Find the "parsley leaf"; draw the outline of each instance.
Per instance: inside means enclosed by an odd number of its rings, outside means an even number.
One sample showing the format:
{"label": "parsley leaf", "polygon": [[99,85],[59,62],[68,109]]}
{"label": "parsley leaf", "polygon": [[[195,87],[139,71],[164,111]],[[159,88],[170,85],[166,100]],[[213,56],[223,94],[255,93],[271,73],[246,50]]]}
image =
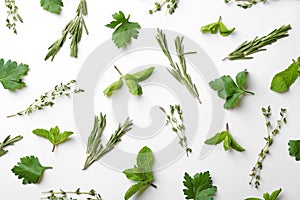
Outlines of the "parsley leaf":
{"label": "parsley leaf", "polygon": [[290,87],[297,79],[300,74],[299,75],[300,63],[300,58],[299,56],[298,61],[293,60],[293,62],[288,68],[283,71],[276,74],[273,78],[271,84],[271,90],[281,93],[288,91]]}
{"label": "parsley leaf", "polygon": [[15,91],[16,90],[24,87],[26,85],[25,84],[22,80],[22,76],[23,76],[27,75],[28,69],[29,71],[28,65],[22,63],[18,65],[16,62],[9,60],[8,60],[5,64],[3,59],[1,59],[0,62],[0,81],[5,89],[7,89],[11,91]]}
{"label": "parsley leaf", "polygon": [[27,156],[22,158],[21,157],[21,162],[18,162],[17,165],[12,168],[12,172],[17,176],[18,176],[18,179],[23,179],[23,184],[28,184],[35,183],[33,184],[39,183],[42,177],[43,173],[46,169],[52,169],[52,167],[45,167],[41,165],[37,157],[31,156]]}
{"label": "parsley leaf", "polygon": [[210,82],[209,84],[212,89],[216,91],[218,91],[218,96],[221,98],[226,100],[225,105],[224,103],[224,108],[229,109],[231,109],[235,107],[239,102],[241,96],[247,93],[250,94],[254,95],[254,93],[246,90],[247,80],[248,74],[247,70],[238,73],[236,77],[236,79],[237,85],[230,76],[223,76]]}
{"label": "parsley leaf", "polygon": [[139,31],[137,30],[141,29],[141,27],[138,23],[134,22],[129,22],[130,16],[131,15],[128,15],[127,19],[122,11],[119,11],[119,13],[116,13],[111,16],[116,19],[105,26],[116,30],[112,33],[112,39],[117,47],[119,48],[124,47],[129,43],[131,42],[131,38],[137,39],[138,37]]}
{"label": "parsley leaf", "polygon": [[120,76],[119,80],[113,83],[106,88],[103,92],[105,96],[112,96],[114,92],[122,88],[123,84],[123,78],[125,81],[130,93],[135,96],[142,95],[143,93],[141,85],[139,83],[149,78],[152,74],[155,68],[154,67],[150,67],[144,70],[131,74],[129,74],[123,75],[117,67],[115,65],[115,68],[119,73],[121,77]]}
{"label": "parsley leaf", "polygon": [[238,144],[234,139],[230,132],[229,131],[228,124],[226,124],[226,131],[221,131],[223,132],[218,133],[214,136],[211,138],[206,140],[205,143],[205,144],[210,145],[215,145],[220,144],[223,140],[223,146],[225,151],[227,151],[232,148],[233,149],[237,151],[242,152],[246,150]]}
{"label": "parsley leaf", "polygon": [[127,191],[124,198],[126,200],[130,199],[133,195],[139,191],[143,191],[145,189],[150,185],[156,188],[156,187],[153,183],[154,180],[152,172],[152,166],[154,162],[154,158],[151,149],[146,146],[139,151],[136,161],[137,162],[134,168],[126,169],[128,170],[123,171],[127,178],[133,181],[137,181],[137,183],[131,186]]}
{"label": "parsley leaf", "polygon": [[51,13],[60,14],[61,10],[61,7],[63,7],[63,3],[62,0],[40,0],[40,4],[43,8],[45,10],[51,12]]}
{"label": "parsley leaf", "polygon": [[299,161],[300,159],[300,140],[291,140],[288,142],[289,148],[289,152],[290,156],[294,156],[296,161]]}
{"label": "parsley leaf", "polygon": [[185,173],[183,183],[186,188],[183,191],[186,197],[186,199],[201,200],[213,200],[215,194],[217,190],[217,187],[212,185],[212,181],[210,175],[208,171],[203,173],[198,174],[200,173],[195,174],[192,178],[188,173]]}
{"label": "parsley leaf", "polygon": [[56,146],[61,143],[67,140],[68,140],[69,136],[73,134],[73,132],[67,131],[60,133],[58,126],[55,127],[50,129],[50,131],[43,129],[36,129],[32,131],[34,134],[47,139],[53,144],[53,147],[52,152],[54,152]]}
{"label": "parsley leaf", "polygon": [[[277,200],[282,190],[281,188],[275,191],[270,195],[269,193],[264,193],[263,197],[265,199],[264,200],[272,200]],[[255,198],[251,197],[253,198],[247,198],[244,200],[263,200],[260,198]]]}
{"label": "parsley leaf", "polygon": [[224,24],[222,21],[222,20],[221,16],[218,21],[201,27],[201,31],[204,33],[209,32],[212,34],[216,34],[219,31],[222,36],[227,36],[234,32],[235,28],[228,29]]}

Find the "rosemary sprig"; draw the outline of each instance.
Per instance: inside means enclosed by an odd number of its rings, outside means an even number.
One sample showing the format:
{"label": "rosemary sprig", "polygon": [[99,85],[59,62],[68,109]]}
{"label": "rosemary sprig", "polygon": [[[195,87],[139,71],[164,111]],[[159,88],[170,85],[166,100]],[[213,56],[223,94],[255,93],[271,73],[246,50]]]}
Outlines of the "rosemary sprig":
{"label": "rosemary sprig", "polygon": [[9,29],[13,30],[14,33],[17,34],[16,25],[16,24],[18,21],[22,23],[23,23],[23,19],[22,18],[19,14],[18,12],[18,8],[15,3],[15,0],[5,0],[5,6],[6,6],[8,10],[7,12],[6,25]]}
{"label": "rosemary sprig", "polygon": [[8,152],[8,150],[4,150],[4,148],[6,148],[8,146],[12,145],[16,142],[24,138],[21,136],[20,135],[13,138],[12,139],[10,135],[8,135],[4,140],[1,144],[0,142],[0,157],[4,155]]}
{"label": "rosemary sprig", "polygon": [[178,5],[178,0],[163,0],[155,2],[155,7],[153,9],[149,10],[149,14],[153,14],[155,12],[160,11],[162,7],[166,4],[167,4],[167,11],[171,16],[174,13]]}
{"label": "rosemary sprig", "polygon": [[70,50],[71,48],[70,56],[73,57],[77,58],[78,48],[78,43],[81,41],[83,29],[83,27],[87,35],[89,34],[87,27],[84,20],[84,16],[87,16],[87,5],[85,0],[80,0],[80,1],[79,5],[77,9],[75,18],[68,23],[65,27],[62,32],[62,37],[54,42],[48,49],[48,52],[45,58],[45,60],[46,60],[52,56],[51,61],[53,61],[56,55],[59,51],[60,49],[63,45],[66,40],[67,36],[70,35],[68,39],[71,39]]}
{"label": "rosemary sprig", "polygon": [[257,35],[251,42],[246,41],[244,42],[237,48],[225,58],[224,57],[223,61],[227,59],[232,60],[246,59],[250,59],[254,58],[248,55],[250,55],[261,51],[265,51],[266,49],[262,47],[264,47],[268,45],[270,45],[280,39],[289,36],[287,32],[291,29],[291,25],[284,25],[278,29],[273,30],[272,32],[267,35],[260,38],[259,39]]}
{"label": "rosemary sprig", "polygon": [[[234,0],[239,3],[236,5],[245,9],[249,8],[256,4],[260,2],[265,3],[268,1],[266,0]],[[225,0],[225,3],[229,3],[231,0]]]}
{"label": "rosemary sprig", "polygon": [[187,72],[187,67],[186,62],[185,55],[189,54],[193,54],[197,52],[184,52],[184,48],[183,41],[184,37],[181,37],[177,36],[175,40],[175,44],[177,56],[179,60],[179,63],[173,61],[172,57],[168,48],[168,46],[165,34],[161,31],[163,30],[158,29],[158,33],[156,37],[157,40],[163,52],[168,59],[172,68],[173,69],[168,69],[169,73],[182,84],[188,89],[188,90],[198,101],[201,105],[201,102],[198,91],[196,86],[193,82],[190,76]]}
{"label": "rosemary sprig", "polygon": [[45,192],[41,192],[44,194],[49,196],[41,198],[41,199],[58,200],[75,200],[75,198],[69,196],[74,195],[80,196],[78,195],[85,195],[89,197],[86,197],[86,200],[102,200],[101,195],[99,194],[93,189],[88,192],[82,192],[79,187],[77,190],[73,192],[74,191],[67,191],[61,190],[57,192],[56,192],[53,190],[52,190]]}
{"label": "rosemary sprig", "polygon": [[278,120],[276,125],[274,129],[272,130],[271,131],[272,127],[270,120],[271,112],[271,107],[269,106],[266,108],[262,107],[262,114],[264,115],[266,122],[267,132],[268,136],[265,138],[263,138],[267,141],[265,145],[258,155],[258,159],[257,159],[256,163],[252,169],[251,174],[249,175],[251,178],[248,185],[252,185],[253,181],[254,181],[255,188],[258,188],[260,185],[260,177],[261,171],[263,167],[263,162],[266,156],[269,152],[270,147],[273,143],[274,138],[279,132],[283,124],[286,124],[286,109],[282,108],[281,109],[280,114],[281,118]]}
{"label": "rosemary sprig", "polygon": [[170,113],[168,114],[165,110],[164,108],[160,107],[161,110],[165,113],[167,117],[166,121],[166,125],[171,125],[172,127],[172,131],[176,133],[178,138],[179,138],[179,144],[185,149],[187,157],[192,151],[193,150],[189,148],[187,144],[187,138],[185,132],[185,127],[183,121],[183,112],[180,105],[170,105]]}
{"label": "rosemary sprig", "polygon": [[35,111],[44,109],[46,107],[51,107],[55,104],[55,100],[64,96],[69,97],[71,94],[83,92],[85,91],[81,89],[75,89],[73,85],[77,82],[75,80],[71,80],[69,83],[65,84],[60,83],[60,84],[55,86],[54,89],[51,90],[47,92],[43,95],[41,95],[39,99],[35,99],[33,103],[27,108],[15,114],[7,116],[7,118],[18,116],[29,115]]}
{"label": "rosemary sprig", "polygon": [[101,143],[101,137],[106,125],[106,117],[107,116],[100,113],[100,118],[97,116],[95,116],[93,129],[88,139],[87,149],[86,154],[86,160],[84,164],[83,170],[87,169],[91,164],[100,159],[103,155],[112,150],[117,143],[121,141],[121,137],[131,130],[132,125],[133,125],[132,121],[128,117],[125,121],[123,125],[119,124],[118,129],[114,132],[116,133],[112,134],[105,146]]}

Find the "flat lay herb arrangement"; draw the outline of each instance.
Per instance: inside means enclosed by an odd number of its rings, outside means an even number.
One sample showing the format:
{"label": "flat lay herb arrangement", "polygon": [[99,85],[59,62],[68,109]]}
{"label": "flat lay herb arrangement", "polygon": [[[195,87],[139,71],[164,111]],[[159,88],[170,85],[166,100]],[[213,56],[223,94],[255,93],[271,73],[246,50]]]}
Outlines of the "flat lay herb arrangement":
{"label": "flat lay herb arrangement", "polygon": [[[188,56],[198,56],[196,51],[185,51],[184,36],[179,35],[174,38],[175,52],[171,52],[168,41],[163,29],[157,28],[157,34],[152,36],[159,50],[166,58],[169,64],[166,69],[171,77],[176,79],[189,93],[191,98],[198,102],[197,106],[206,106],[206,102],[200,100],[200,93],[188,67]],[[105,135],[107,122],[107,115],[102,113],[94,117],[94,122],[89,135],[82,170],[86,170],[94,163],[114,150],[121,143],[124,136],[134,128],[134,122],[129,117],[117,125],[116,129],[105,142]],[[136,155],[136,163],[132,163],[132,168],[122,170],[129,182],[133,182],[124,195],[125,200],[133,198],[138,199],[145,190],[153,190],[150,192],[159,192],[159,187],[155,183],[160,178],[155,176],[153,166],[155,162],[155,153],[149,146],[143,146]],[[263,166],[265,159],[270,160],[277,155],[271,155],[272,146],[281,144],[280,138],[276,137],[280,132],[284,132],[283,125],[287,124],[287,109],[280,108],[278,120],[272,122],[272,108],[268,106],[261,109],[266,128],[265,144],[259,152],[257,158],[248,175],[250,176],[249,185],[257,189],[263,184],[267,184],[269,180],[265,180],[262,175]],[[248,79],[249,73],[246,69],[236,73],[235,80],[229,75],[224,75],[213,80],[207,80],[206,85],[212,93],[225,100],[224,109],[232,109],[231,112],[235,112],[234,108],[248,106],[240,101],[248,95],[250,99],[254,92],[248,90]],[[85,20],[88,14],[86,0],[80,0],[74,18],[63,28],[61,38],[57,39],[49,48],[44,60],[53,60],[69,38],[70,42],[70,56],[78,58],[78,46],[82,38],[83,32],[89,34]],[[141,82],[148,80],[156,72],[154,67],[150,66],[134,73],[123,74],[117,65],[112,64],[119,76],[118,80],[108,83],[103,91],[97,91],[111,101],[111,97],[126,86],[133,98],[140,98],[143,94],[143,88]],[[253,54],[267,50],[266,47],[288,36],[292,26],[288,24],[275,29],[265,36],[255,38],[244,42],[226,56],[223,60],[243,60],[254,59]],[[183,198],[197,200],[210,200],[219,199],[217,191],[224,189],[214,185],[210,171],[196,173],[192,176],[185,172],[183,176]],[[104,26],[113,30],[111,40],[116,49],[125,51],[127,46],[139,39],[139,32],[142,26],[137,22],[132,22],[130,14],[125,15],[123,11],[118,11],[111,15],[114,20]],[[8,118],[29,115],[39,110],[43,110],[54,105],[58,99],[75,95],[80,95],[84,92],[84,88],[78,88],[74,79],[65,84],[61,83],[34,100],[28,107],[14,114],[6,116]],[[44,159],[32,155],[21,157],[10,170],[23,185],[32,184],[38,184],[42,181],[44,173],[55,170],[55,166],[44,165]],[[178,146],[191,160],[194,154],[190,142],[191,138],[187,138],[184,111],[180,104],[171,104],[168,108],[159,107],[166,119],[165,124],[175,134],[179,144]],[[30,87],[25,82],[29,69],[29,65],[10,60],[0,59],[0,81],[4,90],[10,93],[15,93],[25,87]],[[204,141],[203,145],[215,146],[221,144],[228,155],[233,152],[245,157],[246,151],[244,145],[250,148],[252,144],[239,144],[240,135],[229,128],[230,120],[224,129]],[[288,67],[275,74],[270,84],[270,91],[276,92],[276,95],[282,95],[288,91],[300,76],[300,57],[294,59]],[[84,199],[89,200],[103,200],[102,195],[93,189],[85,191],[79,188],[75,190],[50,190],[43,192],[41,199],[60,200]],[[42,142],[52,145],[52,152],[64,143],[71,139],[75,132],[69,131],[61,131],[57,125],[52,128],[35,128],[31,133],[40,137]],[[239,33],[237,27],[227,28],[220,16],[219,20],[202,26],[199,30],[204,34],[220,34],[222,39]],[[17,23],[24,23],[15,0],[4,0],[7,11],[6,26],[17,35]],[[150,15],[165,9],[166,14],[172,15],[184,4],[177,0],[161,0],[154,3],[154,7],[148,11]],[[9,152],[14,151],[14,147],[23,139],[22,135],[12,136],[7,134],[0,143],[0,159],[11,156]],[[55,15],[60,15],[64,6],[64,0],[40,0],[40,9]],[[284,144],[292,162],[300,161],[300,137],[291,139]],[[225,0],[225,4],[234,4],[245,9],[250,8],[259,3],[263,4],[264,10],[267,6],[267,0]],[[245,200],[279,200],[283,189],[280,188],[270,193],[264,193],[262,198],[254,197],[245,198]]]}

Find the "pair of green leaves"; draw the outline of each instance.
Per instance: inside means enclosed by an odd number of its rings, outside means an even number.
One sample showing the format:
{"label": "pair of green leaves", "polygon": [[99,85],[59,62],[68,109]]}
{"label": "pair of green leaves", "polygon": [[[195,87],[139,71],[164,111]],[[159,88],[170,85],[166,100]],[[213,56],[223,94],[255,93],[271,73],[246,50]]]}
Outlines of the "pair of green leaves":
{"label": "pair of green leaves", "polygon": [[117,67],[115,67],[118,72],[119,72],[121,76],[118,81],[117,81],[113,83],[104,90],[103,92],[105,96],[112,96],[114,92],[122,88],[123,84],[123,80],[125,80],[130,93],[133,95],[137,96],[138,95],[142,95],[143,93],[141,85],[139,83],[149,78],[152,74],[154,70],[154,67],[151,67],[133,74],[129,74],[123,75],[119,70]]}
{"label": "pair of green leaves", "polygon": [[214,186],[213,186],[209,171],[203,173],[199,173],[195,174],[192,178],[188,173],[185,173],[184,178],[183,185],[184,183],[185,188],[183,191],[186,197],[185,196],[186,199],[201,200],[213,200],[218,187]]}
{"label": "pair of green leaves", "polygon": [[62,1],[63,0],[40,0],[40,4],[43,9],[49,12],[56,14],[60,14],[61,10],[64,5]]}
{"label": "pair of green leaves", "polygon": [[300,75],[299,70],[300,72],[300,57],[298,57],[297,61],[295,60],[293,60],[293,62],[288,68],[283,71],[276,74],[273,78],[271,84],[271,90],[281,93],[288,91],[291,85],[297,80]]}
{"label": "pair of green leaves", "polygon": [[50,129],[50,131],[43,129],[36,129],[32,131],[34,134],[44,138],[50,141],[53,145],[52,152],[54,152],[56,146],[61,143],[67,140],[68,140],[69,136],[73,134],[74,133],[69,131],[65,131],[61,133],[57,125],[56,127]]}
{"label": "pair of green leaves", "polygon": [[28,65],[24,64],[17,64],[16,62],[9,60],[5,63],[5,62],[2,58],[0,61],[0,81],[5,89],[12,91],[23,88],[25,85],[26,84],[22,81],[22,77],[26,75],[29,70],[29,69]]}
{"label": "pair of green leaves", "polygon": [[137,183],[131,186],[127,191],[124,198],[126,200],[130,199],[133,195],[139,191],[143,191],[145,189],[150,185],[156,188],[156,187],[153,183],[154,180],[152,172],[152,166],[154,162],[154,159],[153,154],[151,149],[146,146],[139,151],[139,152],[137,156],[136,163],[136,165],[132,168],[123,171],[127,178],[133,181],[136,181]]}
{"label": "pair of green leaves", "polygon": [[216,34],[219,30],[219,33],[223,36],[227,36],[234,32],[235,28],[228,29],[223,23],[222,20],[221,16],[218,21],[201,27],[201,31],[204,33],[210,32],[212,34]]}
{"label": "pair of green leaves", "polygon": [[12,168],[12,172],[17,176],[18,176],[18,179],[23,179],[23,184],[30,184],[35,183],[33,184],[39,183],[45,170],[50,169],[52,169],[52,167],[45,167],[41,165],[38,158],[33,156],[27,156],[20,159],[21,162],[18,162],[17,165]]}
{"label": "pair of green leaves", "polygon": [[295,158],[295,160],[298,161],[300,160],[300,140],[291,140],[288,142],[289,148],[289,152],[290,156],[296,157]]}
{"label": "pair of green leaves", "polygon": [[205,143],[205,144],[210,145],[216,145],[221,143],[222,141],[223,143],[223,147],[225,151],[228,151],[229,149],[233,149],[239,152],[242,152],[246,150],[236,142],[233,137],[229,131],[228,124],[226,124],[226,130],[216,134],[216,135],[211,138],[206,140]]}
{"label": "pair of green leaves", "polygon": [[267,193],[266,192],[263,196],[263,199],[259,198],[252,198],[254,197],[250,198],[246,198],[245,200],[277,200],[282,190],[283,189],[279,189],[275,191],[271,194]]}
{"label": "pair of green leaves", "polygon": [[141,29],[141,27],[138,23],[134,22],[129,22],[130,16],[131,15],[128,15],[127,19],[122,11],[119,11],[119,13],[116,13],[112,15],[115,21],[113,21],[106,25],[106,27],[113,29],[115,29],[112,35],[112,39],[117,47],[119,48],[124,47],[129,43],[130,43],[132,38],[137,39],[139,34],[139,31],[137,30]]}
{"label": "pair of green leaves", "polygon": [[245,71],[239,72],[236,76],[236,84],[230,76],[226,75],[222,76],[221,78],[217,79],[214,80],[209,83],[210,86],[213,90],[218,91],[218,96],[221,98],[226,100],[225,105],[224,103],[224,108],[229,109],[231,109],[238,105],[241,96],[247,93],[250,94],[254,95],[255,94],[251,92],[246,90],[247,82],[248,78],[248,74],[247,70],[243,70]]}

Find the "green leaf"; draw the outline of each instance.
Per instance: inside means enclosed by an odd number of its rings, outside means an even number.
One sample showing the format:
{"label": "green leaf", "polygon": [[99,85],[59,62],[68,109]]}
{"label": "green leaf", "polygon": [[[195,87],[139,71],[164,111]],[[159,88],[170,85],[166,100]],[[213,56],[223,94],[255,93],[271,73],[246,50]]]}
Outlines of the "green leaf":
{"label": "green leaf", "polygon": [[224,141],[226,134],[227,136],[227,131],[222,131],[221,133],[217,133],[216,135],[211,138],[206,140],[205,143],[205,144],[212,145],[216,145],[222,142],[223,141]]}
{"label": "green leaf", "polygon": [[[265,200],[277,200],[282,190],[283,189],[279,189],[275,191],[270,195],[269,193],[264,193],[263,197],[264,199]],[[262,200],[261,198],[257,198],[251,197],[253,198],[247,198],[244,200]]]}
{"label": "green leaf", "polygon": [[52,13],[59,14],[60,14],[61,10],[63,6],[63,4],[62,0],[40,0],[40,4],[43,8],[43,9]]}
{"label": "green leaf", "polygon": [[112,96],[115,91],[121,89],[123,84],[123,82],[122,78],[119,78],[119,80],[113,83],[104,90],[103,92],[105,96],[110,96],[108,97]]}
{"label": "green leaf", "polygon": [[239,152],[242,152],[246,150],[236,142],[230,133],[229,134],[231,141],[231,148]]}
{"label": "green leaf", "polygon": [[217,190],[217,187],[212,185],[212,182],[209,171],[202,173],[198,173],[193,176],[193,178],[187,173],[185,173],[183,183],[185,187],[183,190],[186,199],[203,200],[211,200],[215,199],[213,198]]}
{"label": "green leaf", "polygon": [[223,36],[227,36],[234,32],[235,30],[235,28],[227,29],[227,28],[220,20],[219,25],[220,34]]}
{"label": "green leaf", "polygon": [[46,169],[52,169],[52,167],[45,167],[41,165],[37,157],[31,156],[20,158],[21,162],[18,162],[17,165],[12,168],[12,172],[17,176],[18,176],[18,179],[23,179],[23,184],[30,184],[35,183],[33,184],[39,183],[42,177],[43,173]]}
{"label": "green leaf", "polygon": [[291,140],[288,142],[289,148],[289,152],[290,156],[296,157],[295,158],[295,160],[298,161],[300,160],[300,140]]}
{"label": "green leaf", "polygon": [[115,30],[112,35],[112,39],[117,47],[119,48],[124,47],[129,43],[130,43],[132,38],[137,39],[138,37],[139,31],[137,30],[141,29],[141,27],[138,23],[134,22],[129,22],[130,14],[126,19],[124,13],[121,11],[118,12],[120,13],[116,13],[112,15],[115,21],[109,22],[111,23],[106,25],[106,26]]}
{"label": "green leaf", "polygon": [[52,153],[54,151],[56,146],[61,143],[66,142],[64,141],[68,140],[69,136],[73,134],[73,132],[67,131],[60,133],[60,131],[58,127],[56,126],[55,128],[51,128],[50,131],[43,129],[36,129],[32,131],[34,134],[49,140],[53,145]]}
{"label": "green leaf", "polygon": [[273,78],[271,84],[271,90],[281,93],[288,91],[291,85],[295,82],[299,75],[299,71],[298,73],[299,67],[299,63],[295,61],[288,67],[288,68],[283,71],[276,74]]}
{"label": "green leaf", "polygon": [[8,60],[5,64],[3,59],[1,59],[0,62],[0,81],[5,89],[7,89],[11,91],[15,91],[16,90],[24,87],[25,85],[26,84],[22,81],[22,77],[26,75],[27,75],[28,69],[29,71],[28,65],[20,63],[19,65],[15,62],[10,61],[12,60]]}
{"label": "green leaf", "polygon": [[248,79],[248,73],[246,69],[245,70],[238,73],[236,77],[236,82],[239,88],[242,88],[240,89],[245,90],[247,81]]}
{"label": "green leaf", "polygon": [[138,84],[139,83],[133,80],[126,80],[126,84],[129,90],[129,91],[131,94],[136,96],[141,95],[143,94],[142,87]]}
{"label": "green leaf", "polygon": [[226,99],[226,101],[224,105],[224,108],[228,109],[232,109],[233,108],[237,105],[238,105],[240,96],[244,94],[244,92],[243,91],[239,91],[239,92],[234,94]]}
{"label": "green leaf", "polygon": [[6,150],[1,149],[0,152],[0,157],[6,154],[8,151]]}
{"label": "green leaf", "polygon": [[224,150],[227,151],[230,149],[231,145],[231,138],[227,135],[224,139],[224,143],[223,144]]}
{"label": "green leaf", "polygon": [[212,23],[201,27],[201,31],[204,33],[209,32],[212,34],[214,34],[218,32],[219,27],[219,23],[217,22],[213,23]]}
{"label": "green leaf", "polygon": [[133,74],[126,74],[125,76],[126,80],[133,80],[137,82],[141,82],[149,78],[152,74],[155,68],[154,67],[150,67],[146,69]]}
{"label": "green leaf", "polygon": [[145,180],[145,176],[143,175],[145,175],[143,170],[137,167],[133,167],[135,168],[131,168],[123,171],[123,172],[126,176],[129,179],[135,181],[141,181]]}
{"label": "green leaf", "polygon": [[141,181],[131,186],[127,191],[124,198],[126,200],[130,199],[133,195],[139,191],[144,190],[147,186],[148,188],[148,183],[143,181]]}
{"label": "green leaf", "polygon": [[244,200],[263,200],[260,198],[247,198]]}
{"label": "green leaf", "polygon": [[282,190],[281,188],[277,190],[272,193],[270,197],[270,200],[276,200],[280,194]]}

